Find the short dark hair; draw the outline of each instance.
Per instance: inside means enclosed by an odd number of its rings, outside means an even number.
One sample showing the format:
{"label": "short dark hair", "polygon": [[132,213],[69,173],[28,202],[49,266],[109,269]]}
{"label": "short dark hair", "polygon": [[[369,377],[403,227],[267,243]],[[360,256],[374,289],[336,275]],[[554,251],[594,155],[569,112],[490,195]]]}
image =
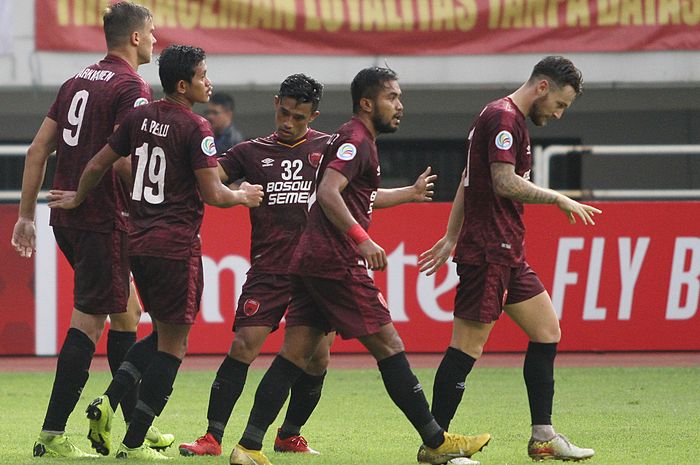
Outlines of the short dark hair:
{"label": "short dark hair", "polygon": [[235,102],[233,97],[229,94],[223,92],[219,92],[211,95],[209,103],[222,106],[227,111],[233,112],[235,108]]}
{"label": "short dark hair", "polygon": [[353,113],[358,113],[360,106],[360,99],[365,98],[375,99],[384,86],[386,82],[391,81],[398,80],[398,74],[389,68],[375,67],[370,67],[362,70],[354,77],[351,86],[351,91],[353,107]]}
{"label": "short dark hair", "polygon": [[285,97],[292,98],[302,103],[310,102],[312,113],[318,109],[323,93],[323,84],[304,74],[294,74],[289,76],[281,83],[278,95],[280,99]]}
{"label": "short dark hair", "polygon": [[119,2],[105,8],[103,15],[104,31],[106,41],[108,49],[119,47],[127,43],[132,33],[143,28],[147,21],[153,17],[151,13],[146,7],[129,2]]}
{"label": "short dark hair", "polygon": [[529,80],[533,81],[544,77],[556,84],[559,88],[569,85],[573,88],[577,96],[583,93],[583,81],[581,72],[574,65],[570,60],[561,56],[547,56],[535,65]]}
{"label": "short dark hair", "polygon": [[166,94],[171,94],[175,92],[177,83],[182,79],[190,83],[195,73],[195,69],[206,57],[204,50],[198,47],[174,44],[169,46],[162,51],[158,60],[159,68],[159,76],[163,89]]}

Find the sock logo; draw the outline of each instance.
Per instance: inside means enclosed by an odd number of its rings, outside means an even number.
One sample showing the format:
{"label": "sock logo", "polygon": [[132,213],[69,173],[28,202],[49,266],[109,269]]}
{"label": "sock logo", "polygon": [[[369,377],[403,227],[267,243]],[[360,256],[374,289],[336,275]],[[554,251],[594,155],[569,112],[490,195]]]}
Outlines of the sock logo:
{"label": "sock logo", "polygon": [[415,395],[423,390],[422,387],[421,383],[419,383],[414,386],[413,387],[413,391]]}

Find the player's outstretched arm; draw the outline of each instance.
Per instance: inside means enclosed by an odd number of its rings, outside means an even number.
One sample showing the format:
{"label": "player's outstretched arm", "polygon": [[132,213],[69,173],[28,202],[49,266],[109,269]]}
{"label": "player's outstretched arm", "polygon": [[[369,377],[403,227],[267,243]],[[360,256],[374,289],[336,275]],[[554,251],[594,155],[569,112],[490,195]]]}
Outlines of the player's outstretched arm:
{"label": "player's outstretched arm", "polygon": [[584,224],[594,224],[593,215],[602,213],[602,211],[592,206],[577,202],[553,190],[541,188],[517,175],[514,170],[514,166],[507,163],[491,163],[491,177],[494,190],[497,195],[524,203],[549,204],[556,204],[567,216],[571,225],[576,222],[575,216],[580,217]]}
{"label": "player's outstretched arm", "polygon": [[460,234],[461,228],[464,218],[464,185],[465,173],[463,172],[453,201],[446,232],[444,236],[434,244],[432,248],[420,254],[418,261],[419,272],[426,272],[426,275],[432,275],[449,259],[453,252]]}
{"label": "player's outstretched arm", "polygon": [[555,203],[561,211],[567,215],[570,224],[576,224],[576,215],[582,220],[584,224],[596,225],[593,219],[594,214],[601,214],[602,210],[587,204],[580,203],[561,194]]}
{"label": "player's outstretched arm", "polygon": [[431,175],[431,167],[427,167],[425,171],[420,174],[413,185],[399,188],[385,189],[378,189],[376,198],[373,204],[373,208],[386,208],[405,203],[414,202],[427,202],[431,201],[434,194],[434,185],[437,175]]}
{"label": "player's outstretched arm", "polygon": [[114,151],[107,143],[87,164],[81,176],[77,191],[50,190],[48,197],[50,208],[69,209],[77,208],[85,199],[90,191],[94,189],[107,171],[121,156]]}
{"label": "player's outstretched arm", "polygon": [[195,170],[195,175],[200,193],[204,202],[209,205],[225,208],[237,205],[243,205],[250,208],[259,206],[262,201],[264,194],[263,189],[261,185],[252,185],[244,181],[237,190],[231,190],[221,182],[220,175],[215,167]]}
{"label": "player's outstretched arm", "polygon": [[341,195],[348,183],[348,179],[341,173],[331,168],[326,170],[317,188],[317,200],[327,218],[341,231],[348,235],[357,245],[360,253],[367,263],[368,268],[375,270],[385,270],[387,263],[387,259],[385,251],[369,237],[367,233],[351,214]]}
{"label": "player's outstretched arm", "polygon": [[48,157],[56,148],[57,123],[49,118],[45,118],[41,126],[27,152],[22,183],[22,190],[19,209],[18,219],[13,229],[11,244],[22,257],[29,258],[35,249],[36,235],[34,220],[37,200],[38,195],[44,180]]}

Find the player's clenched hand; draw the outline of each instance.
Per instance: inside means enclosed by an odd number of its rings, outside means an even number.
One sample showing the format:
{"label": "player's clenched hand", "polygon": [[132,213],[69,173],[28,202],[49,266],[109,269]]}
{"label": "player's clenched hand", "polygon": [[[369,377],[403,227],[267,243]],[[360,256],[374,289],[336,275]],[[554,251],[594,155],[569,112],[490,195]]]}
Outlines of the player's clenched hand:
{"label": "player's clenched hand", "polygon": [[36,241],[36,233],[34,221],[24,218],[19,218],[14,227],[11,242],[12,245],[22,258],[30,258],[35,249]]}
{"label": "player's clenched hand", "polygon": [[593,218],[594,214],[602,214],[601,210],[592,206],[580,203],[561,194],[556,200],[556,204],[560,210],[561,210],[568,216],[570,224],[575,224],[576,220],[575,216],[579,216],[585,225],[590,224],[595,225]]}
{"label": "player's clenched hand", "polygon": [[425,270],[427,276],[434,274],[447,260],[450,257],[455,246],[455,242],[444,236],[429,250],[425,251],[420,255],[418,260],[419,272],[424,272]]}
{"label": "player's clenched hand", "polygon": [[358,244],[358,248],[362,256],[365,260],[369,269],[381,271],[385,269],[387,264],[387,257],[383,248],[370,239],[368,239]]}
{"label": "player's clenched hand", "polygon": [[249,208],[258,207],[261,203],[263,199],[264,195],[263,186],[256,184],[254,185],[244,181],[240,185],[239,190],[242,191],[245,197],[242,203]]}
{"label": "player's clenched hand", "polygon": [[431,175],[431,167],[429,166],[416,180],[413,186],[414,191],[413,200],[415,202],[424,202],[431,201],[434,194],[434,183],[438,175]]}
{"label": "player's clenched hand", "polygon": [[76,191],[50,190],[47,197],[48,201],[48,205],[50,208],[67,209],[73,209],[79,206],[81,202],[77,202],[76,197]]}

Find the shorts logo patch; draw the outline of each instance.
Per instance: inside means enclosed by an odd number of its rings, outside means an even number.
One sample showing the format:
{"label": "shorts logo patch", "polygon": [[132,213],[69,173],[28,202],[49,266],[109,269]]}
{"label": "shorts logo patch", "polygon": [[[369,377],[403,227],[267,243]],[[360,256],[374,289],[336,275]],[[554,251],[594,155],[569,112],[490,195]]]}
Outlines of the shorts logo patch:
{"label": "shorts logo patch", "polygon": [[513,136],[509,131],[503,130],[496,135],[495,142],[496,147],[502,150],[508,150],[512,147],[513,141]]}
{"label": "shorts logo patch", "polygon": [[384,308],[388,309],[388,305],[382,293],[380,292],[379,291],[378,296],[379,301]]}
{"label": "shorts logo patch", "polygon": [[133,106],[136,107],[138,107],[146,104],[149,103],[148,99],[144,98],[145,97],[141,97],[137,99],[136,99]]}
{"label": "shorts logo patch", "polygon": [[338,159],[345,161],[349,161],[353,159],[356,155],[357,151],[356,147],[350,143],[343,143],[338,149],[336,154]]}
{"label": "shorts logo patch", "polygon": [[247,299],[244,304],[243,310],[245,315],[247,316],[251,316],[255,314],[256,314],[260,307],[260,304],[257,300],[253,299]]}
{"label": "shorts logo patch", "polygon": [[309,163],[312,167],[317,168],[319,166],[323,156],[322,153],[316,152],[308,154],[308,159]]}
{"label": "shorts logo patch", "polygon": [[201,148],[203,153],[208,156],[212,156],[216,154],[216,147],[214,142],[214,138],[211,136],[207,136],[202,140],[201,144]]}

